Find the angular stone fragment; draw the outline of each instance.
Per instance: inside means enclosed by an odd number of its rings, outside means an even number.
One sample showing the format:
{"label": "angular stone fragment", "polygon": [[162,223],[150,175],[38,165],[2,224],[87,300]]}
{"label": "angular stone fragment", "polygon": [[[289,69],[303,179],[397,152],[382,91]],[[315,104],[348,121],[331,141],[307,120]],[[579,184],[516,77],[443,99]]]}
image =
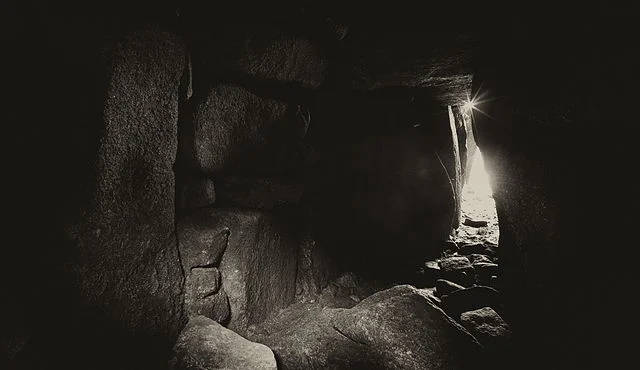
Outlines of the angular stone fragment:
{"label": "angular stone fragment", "polygon": [[475,281],[475,272],[468,258],[463,256],[454,256],[441,259],[438,263],[442,272],[441,274],[442,278],[459,284],[465,286],[471,286]]}
{"label": "angular stone fragment", "polygon": [[435,283],[436,290],[435,294],[439,297],[443,297],[441,296],[447,295],[453,292],[461,289],[465,289],[464,287],[455,283],[442,279],[438,279]]}
{"label": "angular stone fragment", "polygon": [[209,295],[215,294],[219,290],[221,281],[220,271],[214,267],[209,268],[193,268],[189,273],[187,280],[186,285],[192,285],[194,294],[196,298],[204,298]]}
{"label": "angular stone fragment", "polygon": [[477,262],[472,265],[475,270],[478,283],[483,284],[489,284],[493,276],[497,276],[499,267],[497,264],[493,263],[481,262]]}
{"label": "angular stone fragment", "polygon": [[502,318],[499,314],[489,307],[484,307],[479,309],[462,313],[460,317],[460,322],[471,334],[475,336],[478,341],[486,347],[492,350],[504,349],[508,344],[511,335],[511,331],[508,324]]}
{"label": "angular stone fragment", "polygon": [[485,255],[473,253],[466,256],[472,264],[479,263],[477,262],[482,262],[493,263],[492,259]]}
{"label": "angular stone fragment", "polygon": [[467,218],[466,218],[463,223],[463,224],[467,226],[479,228],[480,227],[486,227],[488,223],[484,220],[474,220]]}
{"label": "angular stone fragment", "polygon": [[495,257],[497,250],[497,246],[492,244],[486,243],[474,243],[470,244],[466,244],[461,246],[459,252],[462,255],[477,254],[481,254],[486,255],[490,257]]}
{"label": "angular stone fragment", "polygon": [[442,297],[442,308],[452,317],[457,319],[462,312],[470,311],[484,307],[491,307],[495,309],[501,309],[501,301],[499,292],[492,288],[484,286],[474,286],[469,288],[458,290]]}
{"label": "angular stone fragment", "polygon": [[195,267],[216,266],[227,246],[229,234],[229,229],[212,227],[208,218],[205,212],[194,212],[186,216],[182,217],[178,224],[178,243],[183,267],[185,271],[189,271]]}

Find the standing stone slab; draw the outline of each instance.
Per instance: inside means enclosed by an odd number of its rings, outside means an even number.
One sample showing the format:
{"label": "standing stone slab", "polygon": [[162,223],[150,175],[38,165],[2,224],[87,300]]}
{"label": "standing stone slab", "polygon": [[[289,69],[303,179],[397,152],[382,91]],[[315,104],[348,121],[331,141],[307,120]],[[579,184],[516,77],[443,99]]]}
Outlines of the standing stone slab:
{"label": "standing stone slab", "polygon": [[230,316],[230,311],[228,298],[225,291],[221,286],[221,275],[219,270],[215,267],[194,267],[186,271],[185,292],[185,307],[189,315],[202,315],[221,323],[226,323]]}
{"label": "standing stone slab", "polygon": [[[227,327],[241,334],[251,325],[261,322],[277,311],[293,302],[295,292],[297,245],[292,231],[274,215],[264,212],[229,209],[203,209],[186,216],[180,223],[181,236],[180,243],[185,269],[190,269],[199,264],[218,268],[221,274],[221,287],[227,296],[231,313]],[[197,292],[200,287],[194,286],[189,288]]]}
{"label": "standing stone slab", "polygon": [[269,214],[254,212],[232,212],[222,221],[231,231],[228,249],[222,257],[220,268],[223,278],[223,285],[229,297],[232,314],[229,328],[243,333],[249,325],[261,322],[270,315],[292,303],[295,293],[296,259],[296,244],[290,233]]}
{"label": "standing stone slab", "polygon": [[[175,232],[174,175],[173,168],[176,154],[179,87],[184,61],[184,46],[180,38],[172,34],[153,30],[145,30],[115,36],[108,41],[100,54],[104,92],[100,103],[101,113],[82,123],[96,131],[96,155],[87,185],[86,198],[67,202],[69,213],[74,220],[69,230],[72,261],[70,269],[79,296],[63,304],[80,305],[70,309],[72,322],[65,323],[65,331],[72,327],[84,333],[76,336],[83,339],[74,350],[91,357],[104,357],[95,353],[109,352],[113,361],[120,356],[131,356],[134,360],[146,357],[145,349],[155,353],[168,350],[185,321],[182,309],[183,293],[183,276],[180,266]],[[92,342],[87,352],[79,347]],[[130,343],[136,343],[135,353],[131,348]]]}

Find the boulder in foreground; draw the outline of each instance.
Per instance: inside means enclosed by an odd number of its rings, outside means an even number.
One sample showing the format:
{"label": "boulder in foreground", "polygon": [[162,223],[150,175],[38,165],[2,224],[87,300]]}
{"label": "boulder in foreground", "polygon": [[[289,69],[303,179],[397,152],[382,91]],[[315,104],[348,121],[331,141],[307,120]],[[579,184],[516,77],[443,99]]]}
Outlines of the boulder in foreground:
{"label": "boulder in foreground", "polygon": [[277,369],[274,353],[267,347],[261,344],[252,342],[244,338],[214,321],[204,316],[195,316],[190,319],[187,325],[181,333],[174,348],[174,356],[169,367],[173,370],[200,369],[241,369],[245,370],[258,369],[262,370],[269,369]]}
{"label": "boulder in foreground", "polygon": [[279,316],[265,323],[253,339],[269,345],[279,359],[279,369],[351,369],[355,368],[378,369],[465,369],[476,368],[483,363],[482,347],[465,329],[450,318],[429,299],[426,292],[409,285],[400,285],[371,295],[352,308],[328,308],[310,304],[297,304],[290,307]]}

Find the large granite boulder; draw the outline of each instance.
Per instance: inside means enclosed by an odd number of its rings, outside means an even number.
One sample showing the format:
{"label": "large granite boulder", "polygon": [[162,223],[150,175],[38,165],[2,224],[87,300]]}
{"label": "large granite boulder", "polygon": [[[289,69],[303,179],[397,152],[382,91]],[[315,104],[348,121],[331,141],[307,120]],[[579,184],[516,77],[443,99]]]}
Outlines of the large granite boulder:
{"label": "large granite boulder", "polygon": [[379,369],[454,369],[473,368],[472,364],[482,367],[481,347],[473,337],[430,301],[425,292],[408,285],[395,287],[373,294],[351,308],[328,308],[315,304],[296,304],[285,310],[283,314],[267,322],[252,334],[252,339],[265,344],[273,350],[279,360],[280,367],[284,369],[319,369],[324,368],[341,369],[356,368]]}
{"label": "large granite boulder", "polygon": [[[211,22],[211,18],[202,19],[200,15],[190,13],[198,11],[197,6],[187,10],[194,21],[187,26],[188,42],[194,59],[194,73],[200,76],[201,82],[218,80],[254,86],[263,82],[273,82],[282,87],[291,86],[309,89],[319,88],[326,76],[329,63],[324,52],[315,43],[311,36],[299,28],[297,30],[282,24],[259,22],[253,23],[245,21],[248,14],[245,9],[239,14],[227,13],[224,22]],[[275,4],[264,10],[271,11],[278,8]],[[230,21],[234,16],[240,16],[243,20]],[[291,18],[289,23],[295,19]]]}
{"label": "large granite boulder", "polygon": [[244,87],[230,84],[217,84],[201,90],[195,90],[194,95],[185,106],[181,121],[179,160],[181,170],[189,177],[197,178],[201,174],[212,175],[223,171],[259,176],[289,169],[300,161],[299,153],[302,149],[303,141],[307,129],[305,121],[297,106],[280,97],[265,97]]}
{"label": "large granite boulder", "polygon": [[180,335],[174,347],[174,357],[170,363],[170,369],[175,370],[202,369],[211,370],[216,369],[261,370],[276,369],[277,365],[273,352],[267,347],[261,344],[252,342],[212,320],[202,316],[193,316]]}
{"label": "large granite boulder", "polygon": [[496,311],[489,307],[484,307],[479,309],[465,312],[460,315],[460,323],[486,348],[495,352],[504,351],[508,350],[511,333],[509,326]]}

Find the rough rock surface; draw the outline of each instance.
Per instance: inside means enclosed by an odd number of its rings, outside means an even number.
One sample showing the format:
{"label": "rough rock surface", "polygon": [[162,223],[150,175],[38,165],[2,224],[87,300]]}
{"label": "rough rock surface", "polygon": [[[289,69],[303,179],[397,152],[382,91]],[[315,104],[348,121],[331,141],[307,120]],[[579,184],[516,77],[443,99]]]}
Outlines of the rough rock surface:
{"label": "rough rock surface", "polygon": [[458,284],[443,279],[439,279],[435,282],[435,286],[436,290],[435,293],[440,297],[454,292],[461,289],[465,289],[466,288]]}
{"label": "rough rock surface", "polygon": [[487,256],[486,256],[482,254],[470,254],[466,256],[472,264],[472,265],[476,263],[483,262],[489,263],[493,263],[493,260]]}
{"label": "rough rock surface", "polygon": [[300,244],[298,250],[298,264],[296,278],[296,296],[299,301],[314,300],[317,295],[321,292],[338,273],[336,266],[328,257],[324,248],[317,240],[309,223],[308,214],[305,214],[300,229]]}
{"label": "rough rock surface", "polygon": [[460,317],[460,323],[486,348],[494,351],[506,349],[511,336],[511,331],[508,325],[499,314],[489,307],[484,307],[479,309],[462,313]]}
{"label": "rough rock surface", "polygon": [[282,369],[316,369],[327,368],[340,369],[357,368],[380,369],[452,369],[471,368],[472,362],[481,365],[483,361],[479,345],[476,340],[432,303],[425,292],[404,284],[371,295],[350,309],[326,308],[311,304],[297,304],[290,307],[279,316],[265,323],[253,338],[273,349]]}
{"label": "rough rock surface", "polygon": [[[367,29],[366,33],[360,34],[353,31],[348,38],[354,49],[351,67],[354,78],[353,84],[356,88],[368,90],[389,86],[420,87],[433,90],[444,105],[456,105],[466,99],[465,92],[470,91],[472,77],[468,70],[469,38],[457,37],[453,34],[439,33],[437,38],[424,33],[384,32],[378,27]],[[424,47],[416,48],[416,43],[420,43]]]}
{"label": "rough rock surface", "polygon": [[265,178],[252,178],[222,177],[215,180],[218,194],[219,206],[224,207],[238,207],[254,209],[272,210],[274,207],[286,205],[294,205],[298,203],[302,196],[303,190],[299,183],[273,177]]}
{"label": "rough rock surface", "polygon": [[[180,248],[183,256],[183,265],[192,271],[198,271],[193,267],[217,268],[221,275],[221,289],[228,298],[228,304],[230,308],[229,328],[241,334],[245,332],[250,325],[259,323],[281,309],[292,303],[295,295],[296,263],[297,254],[295,236],[289,225],[277,215],[262,212],[232,209],[202,209],[193,212],[183,218],[179,225]],[[224,312],[225,301],[215,293],[204,303],[223,304],[212,309],[213,314],[219,315]],[[197,292],[202,288],[194,285],[191,289]],[[203,290],[211,292],[210,287]]]}
{"label": "rough rock surface", "polygon": [[417,278],[415,279],[416,281],[412,284],[419,288],[429,287],[433,287],[436,282],[441,276],[441,271],[437,261],[427,261],[421,269],[419,269]]}
{"label": "rough rock surface", "polygon": [[490,243],[471,243],[467,244],[464,244],[460,246],[459,254],[464,255],[476,254],[480,254],[492,257],[496,256],[497,252],[497,246]]}
{"label": "rough rock surface", "polygon": [[179,246],[183,268],[187,271],[197,267],[213,267],[218,265],[221,257],[227,247],[230,231],[223,227],[212,227],[210,220],[207,216],[208,211],[198,211],[183,217],[179,222],[177,227]]}
{"label": "rough rock surface", "polygon": [[187,106],[184,121],[181,125],[180,154],[181,166],[197,173],[211,174],[233,166],[242,167],[243,162],[249,161],[248,157],[261,163],[244,163],[245,167],[249,166],[258,171],[267,158],[272,159],[278,153],[267,156],[266,147],[270,139],[275,140],[278,134],[282,135],[285,114],[288,108],[288,103],[275,99],[264,99],[241,87],[230,85],[217,85],[200,94],[195,94]]}
{"label": "rough rock surface", "polygon": [[500,311],[502,307],[502,302],[498,291],[490,287],[482,286],[474,286],[472,287],[454,291],[445,296],[442,297],[442,308],[449,315],[457,320],[460,316],[461,313],[485,307],[490,307]]}
{"label": "rough rock surface", "polygon": [[216,191],[214,183],[212,179],[202,178],[187,184],[182,185],[180,197],[180,209],[190,209],[209,206],[216,202]]}
{"label": "rough rock surface", "polygon": [[252,24],[240,21],[211,25],[207,18],[206,28],[196,24],[191,42],[194,58],[202,67],[202,72],[194,67],[194,73],[201,73],[206,78],[223,78],[235,83],[250,81],[275,81],[305,88],[318,88],[325,79],[328,66],[328,61],[319,48],[304,36],[292,34],[276,24],[260,23]]}
{"label": "rough rock surface", "polygon": [[169,365],[172,370],[205,369],[228,369],[249,370],[276,369],[277,365],[273,352],[267,347],[261,344],[252,342],[230,330],[225,328],[216,322],[203,316],[195,316],[190,318],[188,323],[181,333],[174,347],[174,357]]}
{"label": "rough rock surface", "polygon": [[230,316],[230,307],[228,298],[224,289],[221,285],[221,275],[219,270],[215,267],[195,267],[186,271],[185,290],[185,307],[189,315],[201,315],[214,320],[219,323],[224,324],[228,323]]}
{"label": "rough rock surface", "polygon": [[441,274],[442,278],[459,284],[467,287],[471,285],[475,282],[475,272],[468,258],[461,256],[451,256],[439,260],[438,263],[441,270]]}
{"label": "rough rock surface", "polygon": [[[89,107],[71,109],[61,120],[78,127],[59,128],[58,136],[66,136],[65,130],[76,131],[79,136],[69,135],[68,142],[52,140],[64,152],[73,152],[76,159],[65,160],[51,189],[66,189],[57,196],[65,200],[54,212],[55,226],[66,229],[62,241],[52,239],[50,265],[63,261],[50,278],[55,302],[51,301],[50,312],[55,312],[56,319],[45,326],[65,325],[51,330],[43,336],[55,334],[55,340],[38,338],[32,343],[45,343],[54,356],[66,357],[65,366],[72,368],[86,356],[92,359],[110,357],[98,366],[110,368],[109,364],[127,356],[131,365],[150,363],[147,354],[156,353],[153,362],[161,360],[186,320],[183,311],[183,275],[180,267],[175,232],[174,166],[177,138],[179,88],[184,62],[184,44],[178,36],[155,29],[147,29],[114,35],[104,44],[97,60],[86,60],[85,48],[77,50],[78,59],[92,66],[78,69],[75,80],[93,78],[92,90],[73,93],[91,95]],[[96,76],[83,75],[91,68],[95,68]],[[84,104],[62,95],[77,106]],[[45,361],[56,363],[52,356]],[[62,271],[67,277],[56,275]]]}
{"label": "rough rock surface", "polygon": [[477,262],[472,264],[473,267],[476,273],[476,279],[479,284],[485,284],[491,282],[492,278],[497,277],[499,268],[498,264],[483,262]]}
{"label": "rough rock surface", "polygon": [[[590,274],[588,256],[592,255],[576,237],[581,234],[580,220],[585,215],[581,193],[575,191],[582,171],[593,165],[580,166],[575,164],[599,162],[598,168],[613,168],[605,165],[627,155],[617,150],[599,149],[591,158],[585,158],[576,137],[577,132],[591,132],[600,144],[611,121],[624,120],[624,114],[616,116],[608,111],[611,103],[620,104],[633,86],[624,76],[626,67],[638,62],[625,44],[629,41],[622,36],[610,43],[613,34],[625,35],[626,21],[594,22],[598,27],[585,27],[579,38],[585,42],[576,43],[569,28],[576,29],[563,22],[544,24],[544,33],[531,22],[529,31],[506,36],[497,32],[488,36],[475,69],[474,90],[491,91],[492,96],[505,96],[509,99],[482,101],[480,109],[487,114],[474,114],[476,140],[485,160],[487,171],[492,179],[493,191],[500,224],[500,277],[505,303],[510,309],[513,328],[521,332],[525,349],[536,348],[534,357],[541,363],[554,361],[558,367],[579,368],[592,363],[583,364],[595,351],[591,350],[592,327],[585,325],[593,316],[591,303],[607,305],[608,299],[592,299],[593,286],[583,280]],[[583,193],[588,194],[603,185],[605,194],[617,193],[605,180]],[[607,205],[596,212],[606,215],[618,214]],[[589,245],[600,245],[594,238],[597,230],[589,234]],[[602,204],[618,203],[609,196],[602,199]],[[614,139],[617,148],[627,147],[626,143]],[[550,52],[556,56],[553,62],[545,58]],[[598,204],[589,204],[590,211],[597,209]],[[503,46],[518,45],[506,52]],[[616,229],[621,226],[617,219],[612,224]],[[594,182],[610,177],[602,174]],[[612,169],[610,173],[614,177],[618,169]],[[567,294],[566,286],[575,287]],[[522,70],[531,71],[523,76]]]}

